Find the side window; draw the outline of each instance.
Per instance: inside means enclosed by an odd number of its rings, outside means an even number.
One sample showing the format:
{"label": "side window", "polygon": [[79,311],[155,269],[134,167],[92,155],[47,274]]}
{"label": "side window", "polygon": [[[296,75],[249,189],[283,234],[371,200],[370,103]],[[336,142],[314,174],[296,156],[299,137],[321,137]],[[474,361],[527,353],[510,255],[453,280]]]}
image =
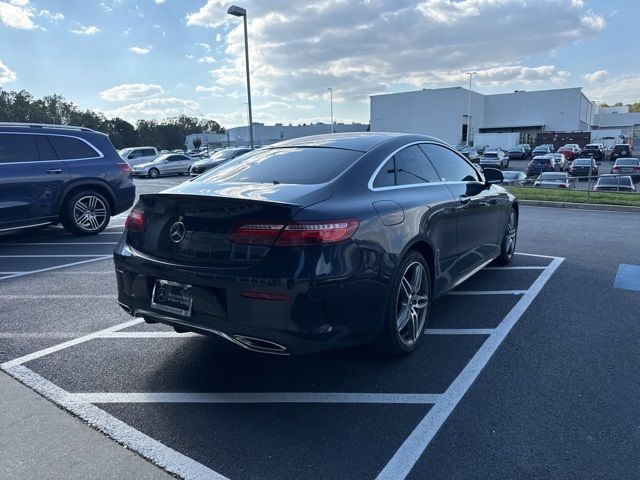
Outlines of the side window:
{"label": "side window", "polygon": [[395,185],[395,169],[393,156],[385,163],[376,176],[372,184],[373,188],[389,187]]}
{"label": "side window", "polygon": [[100,155],[93,148],[83,141],[77,138],[53,135],[49,135],[48,137],[59,158],[64,160],[69,159],[97,158]]}
{"label": "side window", "polygon": [[151,149],[145,149],[143,150],[142,151],[142,156],[153,156],[157,154]]}
{"label": "side window", "polygon": [[174,162],[183,160],[183,157],[179,155],[171,155],[173,156],[169,156],[168,159],[169,162]]}
{"label": "side window", "polygon": [[477,171],[466,161],[458,155],[450,150],[440,145],[434,144],[421,144],[420,146],[429,158],[442,179],[442,181],[446,181],[450,182],[457,181],[479,181]]}
{"label": "side window", "polygon": [[58,160],[58,158],[50,143],[45,135],[34,135],[35,138],[40,160]]}
{"label": "side window", "polygon": [[416,145],[412,145],[395,154],[396,176],[396,185],[409,185],[433,182],[439,182],[440,178],[434,168],[420,148]]}
{"label": "side window", "polygon": [[26,134],[0,134],[0,163],[38,161],[39,158],[34,136]]}
{"label": "side window", "polygon": [[129,154],[128,158],[130,159],[134,159],[138,158],[142,156],[142,151],[140,150],[134,150]]}

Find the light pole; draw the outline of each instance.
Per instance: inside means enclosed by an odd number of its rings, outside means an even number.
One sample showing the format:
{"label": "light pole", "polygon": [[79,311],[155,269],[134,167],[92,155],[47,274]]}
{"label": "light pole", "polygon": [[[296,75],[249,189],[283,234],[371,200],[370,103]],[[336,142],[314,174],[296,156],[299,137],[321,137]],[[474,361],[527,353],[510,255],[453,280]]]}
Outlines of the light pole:
{"label": "light pole", "polygon": [[328,89],[330,93],[330,109],[331,123],[331,130],[330,130],[332,134],[334,133],[334,129],[333,112],[333,91],[331,87],[328,88]]}
{"label": "light pole", "polygon": [[468,105],[468,111],[467,120],[468,122],[467,127],[466,142],[466,146],[469,146],[469,140],[471,133],[471,91],[472,77],[478,73],[476,72],[468,72],[465,74],[469,75],[469,82]]}
{"label": "light pole", "polygon": [[233,5],[228,8],[227,13],[234,16],[243,17],[244,27],[245,58],[246,68],[247,93],[249,117],[249,126],[250,148],[254,149],[254,141],[252,115],[251,96],[250,79],[249,56],[247,24],[247,16],[246,9]]}

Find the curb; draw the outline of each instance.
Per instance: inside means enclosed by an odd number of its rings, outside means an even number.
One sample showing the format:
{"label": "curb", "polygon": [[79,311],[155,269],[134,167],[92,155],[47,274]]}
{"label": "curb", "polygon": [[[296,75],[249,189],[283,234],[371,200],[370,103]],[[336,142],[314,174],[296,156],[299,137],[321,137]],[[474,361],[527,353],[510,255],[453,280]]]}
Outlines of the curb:
{"label": "curb", "polygon": [[601,204],[574,203],[570,202],[545,201],[535,200],[518,200],[518,203],[524,206],[536,206],[540,207],[563,208],[606,211],[634,213],[640,213],[640,207],[615,205]]}

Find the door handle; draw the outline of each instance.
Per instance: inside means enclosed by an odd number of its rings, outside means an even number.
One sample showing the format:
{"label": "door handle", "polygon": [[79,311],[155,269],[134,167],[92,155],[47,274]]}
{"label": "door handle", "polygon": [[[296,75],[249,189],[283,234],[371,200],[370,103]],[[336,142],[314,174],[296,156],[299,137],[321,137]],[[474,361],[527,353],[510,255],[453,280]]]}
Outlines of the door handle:
{"label": "door handle", "polygon": [[62,169],[58,168],[54,168],[52,169],[46,170],[46,173],[49,174],[60,174],[64,171]]}
{"label": "door handle", "polygon": [[471,199],[471,197],[466,195],[461,195],[459,196],[460,202],[464,205],[465,205],[469,203]]}

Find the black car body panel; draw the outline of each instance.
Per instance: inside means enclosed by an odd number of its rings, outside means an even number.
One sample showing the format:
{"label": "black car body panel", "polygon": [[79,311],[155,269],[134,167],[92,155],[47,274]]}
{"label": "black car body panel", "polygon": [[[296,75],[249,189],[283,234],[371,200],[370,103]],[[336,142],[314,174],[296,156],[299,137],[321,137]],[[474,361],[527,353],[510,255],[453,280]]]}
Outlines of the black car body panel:
{"label": "black car body panel", "polygon": [[[390,282],[405,254],[412,248],[424,254],[432,272],[433,298],[437,298],[497,256],[509,209],[516,208],[515,198],[500,186],[488,185],[471,164],[463,158],[467,180],[439,181],[376,187],[375,179],[388,173],[388,161],[395,166],[388,175],[401,176],[399,153],[410,147],[450,154],[455,150],[437,139],[416,135],[370,133],[327,135],[290,140],[266,148],[340,149],[355,152],[355,159],[331,180],[318,184],[257,183],[235,184],[209,181],[223,170],[237,168],[248,156],[165,192],[142,197],[136,208],[148,212],[145,232],[126,231],[115,250],[119,302],[130,313],[193,331],[218,334],[248,349],[273,353],[302,353],[369,342],[380,332],[390,295]],[[249,221],[301,224],[355,218],[358,227],[350,238],[334,243],[299,246],[235,244],[231,233],[237,225]],[[159,279],[192,285],[192,316],[170,315],[151,306],[154,283]],[[177,221],[184,224],[184,245],[171,245],[170,232]],[[274,296],[269,300],[253,298],[254,294]]]}

